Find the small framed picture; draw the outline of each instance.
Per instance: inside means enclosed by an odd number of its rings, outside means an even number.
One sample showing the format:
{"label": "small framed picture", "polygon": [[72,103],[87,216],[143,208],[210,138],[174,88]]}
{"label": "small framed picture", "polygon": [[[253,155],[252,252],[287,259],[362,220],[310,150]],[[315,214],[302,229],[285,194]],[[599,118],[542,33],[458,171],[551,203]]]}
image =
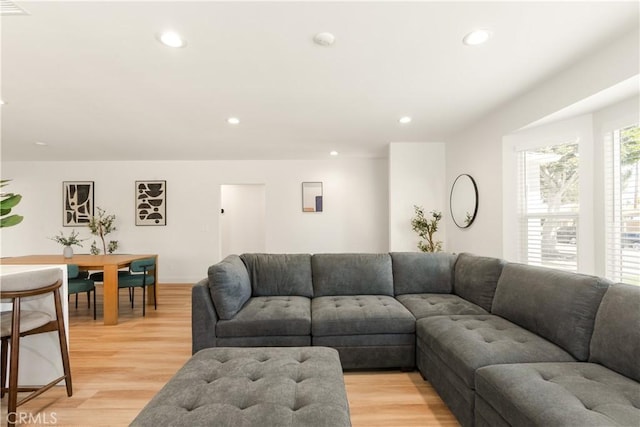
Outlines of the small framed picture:
{"label": "small framed picture", "polygon": [[166,180],[154,180],[152,181],[135,181],[135,192],[136,196],[135,205],[135,220],[137,226],[166,226]]}
{"label": "small framed picture", "polygon": [[94,214],[94,181],[63,181],[63,226],[67,227],[88,226],[90,219]]}
{"label": "small framed picture", "polygon": [[302,212],[323,212],[323,182],[302,182]]}

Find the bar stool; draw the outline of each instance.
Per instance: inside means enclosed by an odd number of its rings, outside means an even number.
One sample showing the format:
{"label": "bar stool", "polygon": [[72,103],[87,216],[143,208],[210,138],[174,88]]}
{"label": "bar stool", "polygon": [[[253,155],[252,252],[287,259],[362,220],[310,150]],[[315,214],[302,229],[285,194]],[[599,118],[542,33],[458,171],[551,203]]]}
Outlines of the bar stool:
{"label": "bar stool", "polygon": [[[31,271],[3,276],[0,299],[12,301],[12,311],[2,312],[0,320],[1,340],[1,395],[8,391],[7,418],[8,426],[14,426],[16,421],[16,408],[34,398],[63,380],[66,380],[66,389],[68,397],[72,395],[72,384],[70,366],[61,300],[59,290],[62,283],[62,273],[59,269],[51,268],[43,270]],[[18,370],[20,338],[31,335],[53,331],[57,331],[60,345],[64,375],[43,386],[35,387],[19,387],[18,382]],[[42,311],[30,310],[21,310],[21,299],[47,294],[52,294],[55,306],[55,316]],[[9,383],[7,388],[6,386],[8,345],[12,346],[9,362]],[[18,392],[33,392],[21,400],[17,400]]]}

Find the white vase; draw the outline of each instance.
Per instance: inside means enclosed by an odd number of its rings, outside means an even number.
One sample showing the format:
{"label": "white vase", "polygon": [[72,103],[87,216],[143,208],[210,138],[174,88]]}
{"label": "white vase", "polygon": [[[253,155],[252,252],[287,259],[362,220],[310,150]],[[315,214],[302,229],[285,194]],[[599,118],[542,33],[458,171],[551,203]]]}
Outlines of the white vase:
{"label": "white vase", "polygon": [[63,253],[64,258],[72,258],[73,256],[73,250],[72,246],[64,246]]}

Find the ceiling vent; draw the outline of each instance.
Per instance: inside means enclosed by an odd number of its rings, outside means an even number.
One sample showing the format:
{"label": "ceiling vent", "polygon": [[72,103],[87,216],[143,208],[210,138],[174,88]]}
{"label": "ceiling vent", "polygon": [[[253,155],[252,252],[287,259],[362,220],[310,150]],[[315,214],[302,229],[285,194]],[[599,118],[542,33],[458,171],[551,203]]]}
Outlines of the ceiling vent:
{"label": "ceiling vent", "polygon": [[8,0],[0,0],[0,15],[6,16],[13,15],[28,15],[29,13],[25,10],[16,4],[12,1]]}

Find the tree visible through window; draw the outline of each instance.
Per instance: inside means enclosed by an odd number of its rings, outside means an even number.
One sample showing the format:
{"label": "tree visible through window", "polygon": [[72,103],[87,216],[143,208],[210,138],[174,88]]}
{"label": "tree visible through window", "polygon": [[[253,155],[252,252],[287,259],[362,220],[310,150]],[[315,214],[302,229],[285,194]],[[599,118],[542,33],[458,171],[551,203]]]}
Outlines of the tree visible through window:
{"label": "tree visible through window", "polygon": [[577,271],[578,216],[579,210],[579,175],[578,170],[579,158],[578,143],[572,142],[521,151],[519,164],[520,188],[519,195],[520,201],[521,259],[528,264],[539,265]]}

